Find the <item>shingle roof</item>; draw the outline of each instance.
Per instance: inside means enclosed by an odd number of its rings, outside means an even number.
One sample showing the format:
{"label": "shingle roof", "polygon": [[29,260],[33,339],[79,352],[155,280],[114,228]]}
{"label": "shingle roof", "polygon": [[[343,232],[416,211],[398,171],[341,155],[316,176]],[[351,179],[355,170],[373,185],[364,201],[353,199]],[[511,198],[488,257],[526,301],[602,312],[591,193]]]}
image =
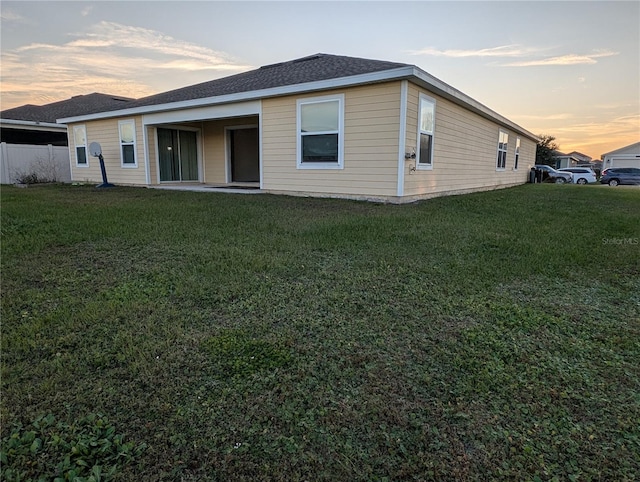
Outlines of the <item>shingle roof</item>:
{"label": "shingle roof", "polygon": [[0,112],[0,118],[7,119],[40,122],[56,123],[56,119],[90,114],[100,112],[104,112],[122,109],[128,107],[130,102],[135,100],[130,98],[99,93],[91,93],[93,94],[75,96],[69,99],[39,106],[30,104],[4,110]]}
{"label": "shingle roof", "polygon": [[514,130],[537,142],[539,138],[461,92],[411,64],[318,53],[310,56],[265,66],[246,72],[141,98],[127,103],[119,109],[104,109],[94,114],[63,115],[58,117],[62,122],[75,122],[115,117],[154,113],[253,100],[279,95],[288,95],[294,93],[309,92],[374,82],[407,79],[486,118],[493,120]]}
{"label": "shingle roof", "polygon": [[307,57],[264,66],[254,70],[154,95],[136,100],[126,106],[132,108],[152,105],[156,105],[224,95],[234,94],[272,88],[325,80],[384,71],[409,66],[408,64],[325,54],[316,54]]}

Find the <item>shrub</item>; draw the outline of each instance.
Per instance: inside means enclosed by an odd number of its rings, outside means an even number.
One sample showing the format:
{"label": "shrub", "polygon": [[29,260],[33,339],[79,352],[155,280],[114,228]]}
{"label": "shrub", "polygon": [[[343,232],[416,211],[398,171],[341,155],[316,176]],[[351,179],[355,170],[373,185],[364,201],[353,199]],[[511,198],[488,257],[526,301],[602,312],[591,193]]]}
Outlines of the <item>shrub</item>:
{"label": "shrub", "polygon": [[26,172],[16,173],[16,182],[20,184],[35,184],[39,182],[49,182],[40,178],[36,172],[24,173]]}

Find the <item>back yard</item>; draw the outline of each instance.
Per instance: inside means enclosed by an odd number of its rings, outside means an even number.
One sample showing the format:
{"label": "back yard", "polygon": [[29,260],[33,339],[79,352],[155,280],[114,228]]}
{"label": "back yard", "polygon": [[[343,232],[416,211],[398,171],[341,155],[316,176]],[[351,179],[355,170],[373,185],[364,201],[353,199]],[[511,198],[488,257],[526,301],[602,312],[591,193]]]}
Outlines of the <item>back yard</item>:
{"label": "back yard", "polygon": [[640,190],[528,184],[514,189],[438,199],[402,206],[333,200],[161,191],[129,188],[51,187],[2,188],[2,407],[2,479],[13,480],[39,476],[114,480],[637,480],[640,472]]}

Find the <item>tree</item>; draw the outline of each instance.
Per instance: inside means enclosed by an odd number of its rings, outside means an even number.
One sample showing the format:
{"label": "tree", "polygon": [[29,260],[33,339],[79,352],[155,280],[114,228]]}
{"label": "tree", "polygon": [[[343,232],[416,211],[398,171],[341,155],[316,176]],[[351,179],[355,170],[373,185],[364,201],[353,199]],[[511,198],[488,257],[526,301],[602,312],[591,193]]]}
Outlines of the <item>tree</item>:
{"label": "tree", "polygon": [[536,152],[536,164],[540,164],[553,166],[555,163],[555,159],[556,153],[559,149],[559,145],[555,143],[555,137],[548,135],[540,135],[540,140],[537,145]]}

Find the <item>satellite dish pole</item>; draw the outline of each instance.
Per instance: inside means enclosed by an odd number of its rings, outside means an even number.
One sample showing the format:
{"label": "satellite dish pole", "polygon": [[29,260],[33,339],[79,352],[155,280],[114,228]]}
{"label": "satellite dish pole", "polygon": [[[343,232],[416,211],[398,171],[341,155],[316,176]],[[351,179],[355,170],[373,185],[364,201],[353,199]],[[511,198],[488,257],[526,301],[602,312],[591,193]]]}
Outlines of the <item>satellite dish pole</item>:
{"label": "satellite dish pole", "polygon": [[116,187],[112,184],[108,183],[106,171],[103,158],[102,153],[101,145],[97,142],[92,142],[89,147],[90,154],[94,157],[98,157],[100,164],[101,171],[103,183],[99,185],[98,184],[97,188],[101,188]]}

